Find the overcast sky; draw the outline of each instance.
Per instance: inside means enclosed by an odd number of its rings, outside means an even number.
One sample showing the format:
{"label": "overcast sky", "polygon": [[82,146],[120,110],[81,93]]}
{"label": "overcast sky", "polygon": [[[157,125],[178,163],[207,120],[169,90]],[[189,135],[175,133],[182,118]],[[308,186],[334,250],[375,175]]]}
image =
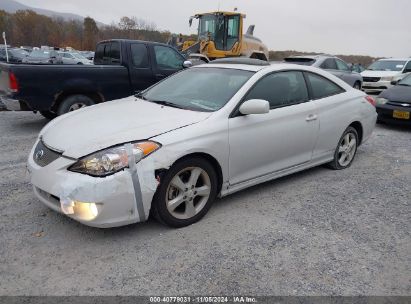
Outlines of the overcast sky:
{"label": "overcast sky", "polygon": [[189,33],[194,31],[188,27],[188,18],[195,13],[216,10],[233,10],[236,6],[239,11],[246,14],[245,29],[251,24],[256,24],[255,35],[264,41],[270,50],[293,50],[323,52],[335,54],[351,54],[393,57],[398,56],[406,57],[411,56],[411,0],[405,0],[225,0],[98,0],[17,0],[27,5],[63,12],[68,12],[90,17],[107,24],[118,21],[122,16],[135,16],[155,23],[159,29],[169,30],[176,33]]}

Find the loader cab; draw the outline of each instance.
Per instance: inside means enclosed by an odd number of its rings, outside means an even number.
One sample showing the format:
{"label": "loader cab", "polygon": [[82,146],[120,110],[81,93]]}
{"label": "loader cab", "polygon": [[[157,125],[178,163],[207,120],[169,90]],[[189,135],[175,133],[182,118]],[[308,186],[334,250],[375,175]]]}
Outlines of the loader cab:
{"label": "loader cab", "polygon": [[199,20],[198,27],[198,37],[199,41],[214,41],[215,49],[221,51],[231,51],[237,42],[240,43],[242,31],[242,21],[245,16],[241,14],[233,13],[216,12],[214,13],[198,14],[191,18],[190,19],[190,26],[192,22],[192,18],[195,18]]}

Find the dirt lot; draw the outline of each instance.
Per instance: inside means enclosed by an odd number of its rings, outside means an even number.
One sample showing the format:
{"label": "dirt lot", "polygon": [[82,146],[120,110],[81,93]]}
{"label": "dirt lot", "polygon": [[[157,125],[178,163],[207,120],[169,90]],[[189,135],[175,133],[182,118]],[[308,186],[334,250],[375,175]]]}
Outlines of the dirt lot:
{"label": "dirt lot", "polygon": [[208,295],[326,295],[410,295],[411,291],[411,130],[383,125],[377,127],[372,138],[359,149],[356,160],[351,168],[341,171],[334,171],[321,167],[257,186],[217,201],[209,213],[201,222],[183,229],[171,229],[152,221],[115,229],[101,230],[84,226],[46,208],[33,195],[25,170],[27,156],[39,131],[48,121],[31,113],[0,112],[0,295],[159,295],[195,294]]}

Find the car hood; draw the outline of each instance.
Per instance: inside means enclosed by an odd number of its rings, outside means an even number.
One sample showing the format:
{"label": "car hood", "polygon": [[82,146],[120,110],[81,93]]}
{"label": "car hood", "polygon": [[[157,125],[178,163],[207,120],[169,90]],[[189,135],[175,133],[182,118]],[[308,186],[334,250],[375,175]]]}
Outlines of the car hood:
{"label": "car hood", "polygon": [[111,146],[128,142],[147,139],[169,131],[196,123],[205,119],[212,114],[209,112],[199,112],[174,108],[160,105],[132,97],[129,97],[121,100],[112,101],[92,106],[66,114],[57,118],[51,122],[41,131],[40,135],[44,143],[51,148],[61,152],[67,157],[78,158]]}
{"label": "car hood", "polygon": [[396,76],[402,73],[398,71],[378,71],[366,70],[361,73],[361,75],[364,77],[391,77]]}
{"label": "car hood", "polygon": [[398,102],[411,103],[411,87],[407,86],[397,85],[388,89],[383,91],[379,96],[380,97],[385,98],[391,101]]}

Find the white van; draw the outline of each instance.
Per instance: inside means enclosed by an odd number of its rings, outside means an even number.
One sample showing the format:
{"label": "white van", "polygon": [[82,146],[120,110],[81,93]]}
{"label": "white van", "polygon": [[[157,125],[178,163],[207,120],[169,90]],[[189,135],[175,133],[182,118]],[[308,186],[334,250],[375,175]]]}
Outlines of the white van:
{"label": "white van", "polygon": [[401,80],[406,74],[411,72],[411,58],[389,58],[387,59],[382,59],[378,60],[373,63],[364,71],[361,74],[363,78],[363,82],[362,89],[367,93],[379,93],[384,90],[393,86],[391,82]]}

